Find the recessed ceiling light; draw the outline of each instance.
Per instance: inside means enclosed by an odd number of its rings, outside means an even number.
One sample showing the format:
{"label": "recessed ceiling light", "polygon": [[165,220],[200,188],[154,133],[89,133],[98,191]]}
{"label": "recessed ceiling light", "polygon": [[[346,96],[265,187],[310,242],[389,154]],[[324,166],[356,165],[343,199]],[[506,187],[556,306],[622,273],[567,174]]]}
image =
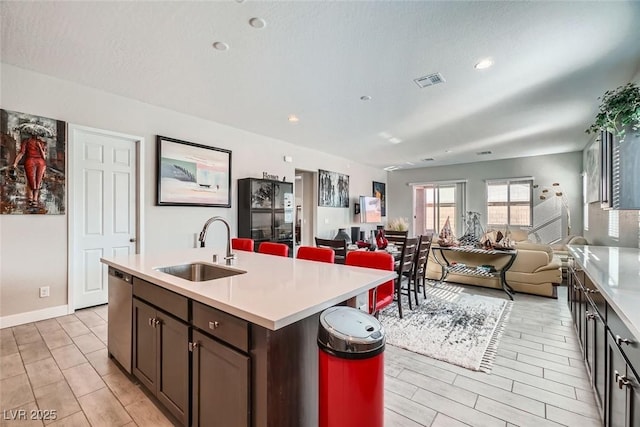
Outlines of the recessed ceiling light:
{"label": "recessed ceiling light", "polygon": [[397,144],[402,142],[401,138],[393,137],[388,140],[388,141],[393,144]]}
{"label": "recessed ceiling light", "polygon": [[398,169],[399,167],[395,165],[391,165],[393,166],[390,166],[383,168],[383,170],[388,171],[392,171]]}
{"label": "recessed ceiling light", "polygon": [[492,151],[480,151],[482,152],[478,152],[475,154],[480,155],[487,155],[492,154]]}
{"label": "recessed ceiling light", "polygon": [[266,22],[264,19],[255,17],[249,20],[249,24],[254,28],[259,29],[266,27]]}
{"label": "recessed ceiling light", "polygon": [[295,115],[294,116],[293,114],[288,116],[288,121],[294,123],[299,122],[299,118]]}
{"label": "recessed ceiling light", "polygon": [[217,41],[219,42],[214,42],[212,46],[217,50],[221,51],[225,51],[229,49],[229,45],[227,43],[221,42]]}
{"label": "recessed ceiling light", "polygon": [[480,69],[478,70],[490,68],[493,65],[494,61],[488,58],[486,58],[481,60],[477,63],[474,66],[475,69]]}
{"label": "recessed ceiling light", "polygon": [[363,95],[365,96],[361,96],[360,99],[363,101],[368,101],[372,99],[372,97],[367,95]]}

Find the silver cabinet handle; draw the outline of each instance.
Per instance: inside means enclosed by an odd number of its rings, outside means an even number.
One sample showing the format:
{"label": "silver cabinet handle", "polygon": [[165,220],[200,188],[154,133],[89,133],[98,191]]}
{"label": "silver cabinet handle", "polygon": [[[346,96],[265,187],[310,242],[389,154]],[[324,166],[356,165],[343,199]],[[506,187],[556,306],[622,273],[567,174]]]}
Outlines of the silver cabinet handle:
{"label": "silver cabinet handle", "polygon": [[197,342],[189,342],[188,346],[188,350],[191,352],[195,351],[199,346],[199,343]]}
{"label": "silver cabinet handle", "polygon": [[623,339],[620,335],[616,335],[615,340],[618,345],[624,344],[628,345],[632,344],[632,341],[628,339],[624,338]]}
{"label": "silver cabinet handle", "polygon": [[623,387],[628,386],[630,386],[631,382],[627,379],[625,375],[620,375],[618,371],[616,370],[614,371],[615,377],[614,381],[618,383],[618,385],[619,389],[623,389]]}
{"label": "silver cabinet handle", "polygon": [[217,329],[220,325],[218,321],[211,321],[213,322],[209,322],[209,328],[213,330]]}
{"label": "silver cabinet handle", "polygon": [[154,320],[156,319],[150,318],[148,320],[148,325],[154,327]]}
{"label": "silver cabinet handle", "polygon": [[586,311],[585,314],[587,320],[591,320],[596,318],[597,314],[589,311]]}

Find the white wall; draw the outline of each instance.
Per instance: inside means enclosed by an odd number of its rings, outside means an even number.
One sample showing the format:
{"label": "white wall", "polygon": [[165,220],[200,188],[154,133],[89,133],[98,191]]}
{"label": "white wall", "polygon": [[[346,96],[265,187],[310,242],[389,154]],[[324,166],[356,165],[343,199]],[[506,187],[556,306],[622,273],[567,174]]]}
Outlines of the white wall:
{"label": "white wall", "polygon": [[[58,119],[75,124],[145,137],[145,177],[144,220],[146,229],[144,239],[147,253],[194,246],[194,237],[208,217],[215,215],[225,216],[230,222],[235,235],[237,179],[245,177],[261,177],[263,170],[293,183],[295,169],[312,170],[325,169],[350,175],[350,192],[352,200],[371,193],[372,180],[386,182],[386,172],[342,158],[295,146],[289,143],[107,93],[84,86],[0,63],[2,108]],[[0,317],[63,305],[67,302],[67,216],[1,215],[0,223]],[[173,207],[155,206],[156,166],[155,138],[156,134],[232,150],[232,208]],[[317,236],[334,236],[338,227],[349,227],[353,221],[353,208],[321,208],[317,208]],[[208,235],[207,247],[224,249],[224,227],[212,227]],[[43,299],[38,298],[38,286],[51,285],[51,297]],[[293,156],[293,163],[283,162],[284,155]]]}
{"label": "white wall", "polygon": [[[567,196],[572,216],[572,234],[580,234],[582,229],[582,152],[568,153],[480,162],[454,165],[393,171],[388,174],[387,195],[388,218],[404,217],[409,219],[411,225],[413,198],[412,187],[406,184],[413,182],[425,182],[467,179],[467,203],[466,210],[481,212],[481,223],[486,227],[486,180],[530,176],[534,176],[534,184],[538,184],[541,188],[550,186],[554,182],[559,182]],[[534,204],[540,202],[534,190]]]}

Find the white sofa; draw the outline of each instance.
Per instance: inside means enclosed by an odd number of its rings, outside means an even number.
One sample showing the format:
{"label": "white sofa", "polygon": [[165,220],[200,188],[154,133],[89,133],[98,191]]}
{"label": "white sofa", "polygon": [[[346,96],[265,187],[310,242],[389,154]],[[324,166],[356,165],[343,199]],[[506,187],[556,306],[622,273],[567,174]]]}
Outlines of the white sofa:
{"label": "white sofa", "polygon": [[[518,252],[513,264],[506,274],[507,283],[517,292],[539,295],[557,298],[556,286],[562,282],[561,263],[559,257],[555,255],[550,245],[525,242],[514,243]],[[450,262],[464,263],[469,266],[491,264],[498,268],[502,267],[509,260],[509,256],[488,258],[477,254],[449,251],[446,255]],[[502,289],[499,277],[494,278],[473,276],[450,273],[445,281]],[[431,251],[427,266],[427,279],[439,280],[443,269],[434,258],[433,251]],[[437,246],[437,242],[434,242],[433,246]]]}

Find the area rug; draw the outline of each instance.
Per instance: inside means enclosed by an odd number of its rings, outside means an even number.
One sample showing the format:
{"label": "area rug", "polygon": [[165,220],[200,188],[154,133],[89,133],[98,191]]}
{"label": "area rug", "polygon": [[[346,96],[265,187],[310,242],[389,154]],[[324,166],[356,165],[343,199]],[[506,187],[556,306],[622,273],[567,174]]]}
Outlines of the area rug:
{"label": "area rug", "polygon": [[399,318],[397,306],[393,304],[381,311],[379,318],[385,330],[387,343],[417,353],[476,371],[490,372],[499,342],[513,305],[512,301],[486,296],[465,294],[462,287],[443,284],[428,285],[427,298],[411,311],[403,305],[403,319]]}

